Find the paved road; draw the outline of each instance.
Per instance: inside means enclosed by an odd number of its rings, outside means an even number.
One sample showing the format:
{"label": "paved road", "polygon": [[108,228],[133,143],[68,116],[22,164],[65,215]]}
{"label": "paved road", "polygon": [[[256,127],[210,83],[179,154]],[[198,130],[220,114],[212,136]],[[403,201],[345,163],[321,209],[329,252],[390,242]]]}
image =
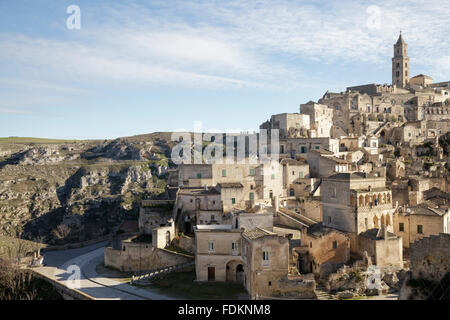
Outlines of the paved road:
{"label": "paved road", "polygon": [[36,268],[36,270],[51,278],[59,281],[68,287],[75,282],[72,280],[75,273],[69,266],[76,266],[80,268],[80,279],[79,283],[80,287],[77,289],[97,299],[112,300],[165,300],[170,298],[157,293],[135,287],[106,277],[97,273],[96,266],[103,261],[105,242],[94,245],[83,248],[60,251],[53,251],[44,253],[44,267]]}

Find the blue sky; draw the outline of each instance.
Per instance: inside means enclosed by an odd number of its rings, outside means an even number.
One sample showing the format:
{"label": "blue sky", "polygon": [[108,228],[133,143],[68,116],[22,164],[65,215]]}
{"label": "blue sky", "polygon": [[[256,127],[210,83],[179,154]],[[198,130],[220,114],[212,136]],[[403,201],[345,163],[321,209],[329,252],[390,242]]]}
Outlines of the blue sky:
{"label": "blue sky", "polygon": [[[347,86],[370,83],[390,83],[392,47],[401,29],[409,48],[412,74],[424,73],[433,77],[436,82],[450,80],[450,53],[448,42],[450,35],[450,3],[445,1],[225,1],[172,1],[0,0],[0,136],[27,136],[57,138],[113,138],[158,131],[193,130],[194,121],[202,121],[204,129],[225,131],[254,130],[273,113],[298,112],[300,103],[318,99],[327,91],[344,91]],[[81,30],[70,30],[66,27],[67,7],[74,4],[81,8]]]}

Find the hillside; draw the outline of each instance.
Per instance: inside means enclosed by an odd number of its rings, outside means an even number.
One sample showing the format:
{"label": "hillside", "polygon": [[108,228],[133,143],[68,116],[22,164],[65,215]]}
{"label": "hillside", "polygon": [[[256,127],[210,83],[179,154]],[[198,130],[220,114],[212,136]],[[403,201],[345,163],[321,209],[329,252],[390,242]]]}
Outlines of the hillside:
{"label": "hillside", "polygon": [[108,233],[123,220],[137,215],[139,202],[143,198],[155,198],[164,197],[166,173],[168,167],[171,147],[170,133],[154,133],[150,134],[107,140],[62,140],[12,137],[8,138],[0,138],[0,235],[12,236],[49,243],[63,243],[69,241],[81,241],[97,237]]}

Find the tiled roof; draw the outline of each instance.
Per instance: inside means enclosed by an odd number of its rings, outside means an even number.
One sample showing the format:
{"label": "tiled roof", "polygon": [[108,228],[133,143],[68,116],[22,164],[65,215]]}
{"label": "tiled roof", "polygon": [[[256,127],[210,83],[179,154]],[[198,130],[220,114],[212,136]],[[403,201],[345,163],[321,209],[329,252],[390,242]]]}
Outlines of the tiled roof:
{"label": "tiled roof", "polygon": [[363,179],[365,176],[365,174],[357,172],[355,173],[337,173],[327,178],[329,179],[344,180],[359,179]]}
{"label": "tiled roof", "polygon": [[413,206],[406,209],[406,212],[403,212],[404,215],[419,215],[436,216],[440,216],[444,215],[446,211],[436,208],[432,208],[426,205],[416,205],[418,206]]}
{"label": "tiled roof", "polygon": [[[364,232],[360,233],[360,235],[373,240],[378,240],[383,239],[383,236],[380,236],[380,230],[382,230],[378,228],[374,228],[372,229],[367,230]],[[389,232],[387,232],[388,238],[394,239],[399,237],[393,233]]]}
{"label": "tiled roof", "polygon": [[249,239],[254,240],[252,239],[256,239],[269,235],[275,235],[275,233],[270,232],[261,228],[256,227],[258,228],[243,231],[245,232],[242,234]]}

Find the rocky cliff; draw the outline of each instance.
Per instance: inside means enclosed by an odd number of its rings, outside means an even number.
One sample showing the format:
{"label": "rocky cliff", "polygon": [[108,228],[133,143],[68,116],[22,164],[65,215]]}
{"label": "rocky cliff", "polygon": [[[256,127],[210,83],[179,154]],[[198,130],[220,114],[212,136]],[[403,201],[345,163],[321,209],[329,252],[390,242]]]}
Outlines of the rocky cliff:
{"label": "rocky cliff", "polygon": [[107,234],[124,219],[137,215],[139,202],[143,198],[156,198],[164,196],[166,174],[169,164],[171,145],[169,133],[155,133],[151,134],[103,141],[47,142],[16,142],[12,139],[2,140],[0,144],[0,234],[13,236],[53,243],[69,241],[81,241]]}

